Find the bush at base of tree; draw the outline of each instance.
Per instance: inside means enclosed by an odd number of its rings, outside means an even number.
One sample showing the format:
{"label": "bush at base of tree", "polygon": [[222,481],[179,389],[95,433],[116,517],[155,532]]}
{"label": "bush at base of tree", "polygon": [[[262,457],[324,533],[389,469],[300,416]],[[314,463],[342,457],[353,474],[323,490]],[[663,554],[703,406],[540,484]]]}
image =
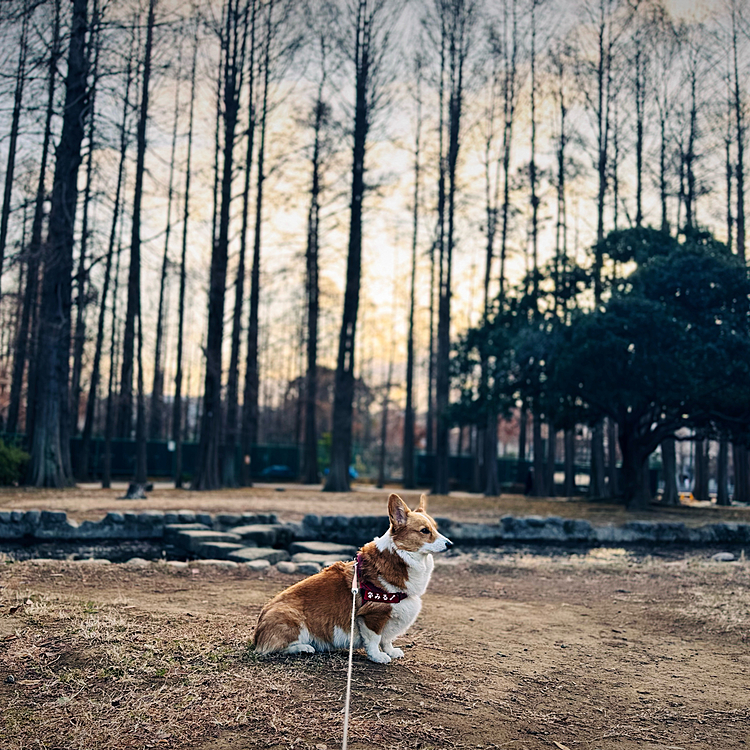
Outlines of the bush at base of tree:
{"label": "bush at base of tree", "polygon": [[5,486],[11,486],[20,483],[24,476],[30,459],[29,454],[12,444],[6,445],[4,441],[0,438],[0,485]]}

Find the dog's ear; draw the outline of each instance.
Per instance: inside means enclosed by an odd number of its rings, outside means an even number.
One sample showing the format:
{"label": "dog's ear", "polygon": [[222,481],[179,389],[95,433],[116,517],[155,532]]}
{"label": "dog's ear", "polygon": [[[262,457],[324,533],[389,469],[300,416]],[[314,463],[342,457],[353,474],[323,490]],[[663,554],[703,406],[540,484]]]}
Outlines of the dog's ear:
{"label": "dog's ear", "polygon": [[394,493],[389,496],[388,503],[388,513],[392,526],[397,527],[405,524],[410,510],[401,497]]}
{"label": "dog's ear", "polygon": [[415,512],[420,512],[425,513],[427,509],[427,497],[425,494],[421,494],[420,498],[420,502]]}

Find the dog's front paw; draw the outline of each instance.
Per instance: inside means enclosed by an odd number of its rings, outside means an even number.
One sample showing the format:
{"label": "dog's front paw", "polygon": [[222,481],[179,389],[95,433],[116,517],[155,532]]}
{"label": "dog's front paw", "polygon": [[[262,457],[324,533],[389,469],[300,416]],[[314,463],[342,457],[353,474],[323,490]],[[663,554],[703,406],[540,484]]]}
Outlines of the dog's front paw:
{"label": "dog's front paw", "polygon": [[391,662],[391,657],[387,654],[381,651],[377,651],[375,652],[368,652],[368,658],[372,661],[376,663],[383,664],[387,664]]}
{"label": "dog's front paw", "polygon": [[386,646],[388,647],[384,647],[385,652],[393,659],[396,658],[404,658],[404,651],[399,648],[391,646]]}

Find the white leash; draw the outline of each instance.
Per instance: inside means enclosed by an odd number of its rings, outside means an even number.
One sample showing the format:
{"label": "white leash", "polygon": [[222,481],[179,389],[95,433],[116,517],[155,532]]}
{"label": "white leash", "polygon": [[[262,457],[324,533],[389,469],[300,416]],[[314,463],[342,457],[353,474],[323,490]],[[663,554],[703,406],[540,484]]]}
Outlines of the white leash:
{"label": "white leash", "polygon": [[356,598],[358,590],[357,565],[356,561],[353,569],[352,592],[352,608],[348,665],[347,682],[345,704],[344,724],[342,750],[347,750],[348,740],[349,710],[350,706],[353,657],[354,632],[355,622]]}

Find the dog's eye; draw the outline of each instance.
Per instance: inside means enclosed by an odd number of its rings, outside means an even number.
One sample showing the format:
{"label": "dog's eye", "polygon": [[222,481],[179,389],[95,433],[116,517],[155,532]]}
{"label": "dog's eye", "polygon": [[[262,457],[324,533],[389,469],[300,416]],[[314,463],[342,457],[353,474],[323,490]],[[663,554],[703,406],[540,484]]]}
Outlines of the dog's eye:
{"label": "dog's eye", "polygon": [[421,533],[425,534],[429,534],[430,532],[430,530],[426,527],[425,527],[421,529]]}

